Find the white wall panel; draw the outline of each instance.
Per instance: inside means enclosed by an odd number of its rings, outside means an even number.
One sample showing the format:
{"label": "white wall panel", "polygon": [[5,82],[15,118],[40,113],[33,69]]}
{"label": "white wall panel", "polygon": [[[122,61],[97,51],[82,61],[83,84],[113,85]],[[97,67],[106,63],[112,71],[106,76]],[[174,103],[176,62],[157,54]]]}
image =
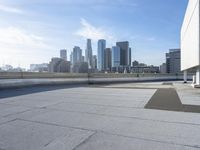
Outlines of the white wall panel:
{"label": "white wall panel", "polygon": [[185,17],[184,20],[181,31],[181,71],[186,70],[193,67],[198,66],[200,65],[200,41],[199,37],[200,31],[200,25],[199,23],[200,13],[199,9],[200,10],[199,6],[200,0],[189,0],[188,7],[186,11]]}

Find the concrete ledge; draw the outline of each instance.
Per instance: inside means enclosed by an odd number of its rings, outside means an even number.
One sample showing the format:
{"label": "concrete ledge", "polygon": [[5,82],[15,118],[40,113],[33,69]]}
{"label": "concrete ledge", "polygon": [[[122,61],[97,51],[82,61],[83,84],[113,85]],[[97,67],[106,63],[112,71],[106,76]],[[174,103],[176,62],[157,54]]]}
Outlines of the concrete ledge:
{"label": "concrete ledge", "polygon": [[0,82],[0,89],[14,88],[18,88],[31,86],[44,85],[67,85],[84,84],[88,84],[88,79],[86,78],[78,78],[76,79],[1,79]]}
{"label": "concrete ledge", "polygon": [[172,78],[168,77],[170,78],[164,77],[139,77],[137,78],[89,78],[88,83],[91,84],[98,84],[113,83],[127,83],[134,82],[132,83],[137,82],[151,82],[166,81],[178,81],[182,79],[178,79],[171,77]]}
{"label": "concrete ledge", "polygon": [[48,78],[30,79],[0,79],[0,89],[13,88],[17,88],[30,86],[45,85],[64,85],[91,84],[102,84],[119,83],[123,83],[149,82],[168,81],[175,81],[182,80],[172,77],[132,77],[126,78],[128,77],[120,78],[97,78],[94,77],[90,78]]}
{"label": "concrete ledge", "polygon": [[200,85],[195,84],[191,84],[192,87],[195,88],[200,88]]}

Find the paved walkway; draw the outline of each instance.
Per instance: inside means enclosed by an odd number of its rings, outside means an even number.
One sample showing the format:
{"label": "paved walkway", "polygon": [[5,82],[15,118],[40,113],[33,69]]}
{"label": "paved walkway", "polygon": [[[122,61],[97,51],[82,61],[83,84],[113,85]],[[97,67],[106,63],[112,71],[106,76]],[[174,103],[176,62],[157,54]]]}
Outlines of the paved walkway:
{"label": "paved walkway", "polygon": [[[122,150],[139,149],[166,150],[178,149],[182,150],[187,149],[200,149],[200,114],[183,112],[149,109],[144,108],[157,90],[156,85],[160,88],[166,89],[170,87],[175,88],[180,98],[181,103],[185,104],[185,102],[189,103],[188,99],[191,94],[195,100],[192,100],[193,105],[198,104],[196,98],[200,92],[198,89],[193,89],[186,85],[179,83],[175,83],[172,85],[162,85],[162,83],[144,83],[139,85],[139,89],[135,84],[118,84],[98,87],[88,86],[53,86],[33,87],[17,89],[1,90],[0,93],[0,149],[5,150],[109,150]],[[151,87],[148,90],[147,86]],[[184,101],[181,101],[184,96]]]}

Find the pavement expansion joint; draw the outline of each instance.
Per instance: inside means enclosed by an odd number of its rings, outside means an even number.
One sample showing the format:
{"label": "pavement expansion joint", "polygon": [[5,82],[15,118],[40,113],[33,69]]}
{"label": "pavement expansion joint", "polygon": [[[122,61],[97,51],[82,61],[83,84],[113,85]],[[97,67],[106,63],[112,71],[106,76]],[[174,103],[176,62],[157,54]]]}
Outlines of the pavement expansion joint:
{"label": "pavement expansion joint", "polygon": [[93,136],[97,134],[97,131],[95,132],[89,136],[83,141],[75,147],[71,150],[75,150],[82,146],[84,144],[88,142]]}
{"label": "pavement expansion joint", "polygon": [[141,137],[130,136],[119,134],[112,133],[103,131],[99,131],[97,132],[101,132],[105,134],[117,136],[126,138],[135,139],[141,140],[144,141],[149,141],[157,143],[164,143],[162,144],[166,143],[164,144],[176,145],[188,147],[192,148],[196,148],[199,149],[200,147],[200,145],[187,145],[178,143],[165,141],[161,140],[157,140],[149,138],[145,138]]}

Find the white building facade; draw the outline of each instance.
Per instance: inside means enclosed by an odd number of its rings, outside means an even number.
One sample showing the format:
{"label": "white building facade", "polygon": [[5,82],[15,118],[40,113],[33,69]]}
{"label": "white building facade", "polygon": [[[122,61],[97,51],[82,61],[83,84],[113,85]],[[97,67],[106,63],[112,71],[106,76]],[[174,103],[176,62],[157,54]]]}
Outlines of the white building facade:
{"label": "white building facade", "polygon": [[196,87],[200,87],[200,0],[189,0],[188,5],[182,27],[181,32],[181,71],[184,71],[184,81],[187,82],[187,71],[190,69],[195,68],[196,70],[196,75],[194,78],[194,86]]}

